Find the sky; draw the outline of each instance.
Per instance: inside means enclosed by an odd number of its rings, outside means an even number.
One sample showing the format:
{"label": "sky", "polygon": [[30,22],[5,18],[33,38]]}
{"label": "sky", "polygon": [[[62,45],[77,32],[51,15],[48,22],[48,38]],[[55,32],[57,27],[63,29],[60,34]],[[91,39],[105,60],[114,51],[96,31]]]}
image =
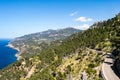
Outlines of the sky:
{"label": "sky", "polygon": [[73,27],[78,29],[85,30],[89,28],[90,26],[91,25],[96,22],[106,20],[113,17],[120,12],[120,0],[0,0],[0,38],[13,38],[22,36],[27,34],[39,32],[44,31],[50,29],[60,29],[69,27]]}

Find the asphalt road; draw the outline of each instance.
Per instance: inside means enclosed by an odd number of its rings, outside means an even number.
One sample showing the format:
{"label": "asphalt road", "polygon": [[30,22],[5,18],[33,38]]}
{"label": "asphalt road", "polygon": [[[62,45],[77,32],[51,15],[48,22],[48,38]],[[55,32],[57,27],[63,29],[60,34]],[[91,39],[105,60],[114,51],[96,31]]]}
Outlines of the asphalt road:
{"label": "asphalt road", "polygon": [[113,57],[112,59],[113,55],[111,53],[107,53],[104,63],[102,65],[102,76],[104,79],[105,80],[120,80],[119,78],[114,72],[111,66],[113,65],[114,61]]}

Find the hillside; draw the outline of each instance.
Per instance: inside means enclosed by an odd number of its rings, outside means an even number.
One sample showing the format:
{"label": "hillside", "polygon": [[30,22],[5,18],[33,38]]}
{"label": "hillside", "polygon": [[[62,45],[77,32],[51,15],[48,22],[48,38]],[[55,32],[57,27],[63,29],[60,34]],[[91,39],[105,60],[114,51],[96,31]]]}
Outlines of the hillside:
{"label": "hillside", "polygon": [[[113,18],[106,21],[99,22],[92,25],[90,29],[86,30],[87,31],[77,33],[69,37],[64,40],[58,45],[50,46],[46,49],[43,49],[38,55],[39,52],[33,49],[34,53],[36,53],[36,55],[30,57],[26,57],[21,59],[15,63],[0,71],[0,79],[3,80],[8,80],[6,79],[13,80],[82,80],[86,79],[91,80],[101,80],[101,77],[99,76],[101,68],[101,64],[103,63],[106,52],[113,52],[114,48],[119,48],[119,44],[120,30],[120,13]],[[30,52],[29,48],[27,52],[30,53]],[[102,51],[103,52],[98,52],[98,50]]]}

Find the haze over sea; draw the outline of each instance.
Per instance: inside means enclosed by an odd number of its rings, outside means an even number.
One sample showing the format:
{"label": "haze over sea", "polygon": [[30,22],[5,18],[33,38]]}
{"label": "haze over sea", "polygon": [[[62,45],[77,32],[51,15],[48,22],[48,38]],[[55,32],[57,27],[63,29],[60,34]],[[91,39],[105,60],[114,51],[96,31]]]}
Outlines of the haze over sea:
{"label": "haze over sea", "polygon": [[15,55],[18,51],[11,48],[7,46],[10,41],[10,38],[9,40],[7,39],[0,39],[0,69],[1,69],[16,61],[17,59],[15,56]]}

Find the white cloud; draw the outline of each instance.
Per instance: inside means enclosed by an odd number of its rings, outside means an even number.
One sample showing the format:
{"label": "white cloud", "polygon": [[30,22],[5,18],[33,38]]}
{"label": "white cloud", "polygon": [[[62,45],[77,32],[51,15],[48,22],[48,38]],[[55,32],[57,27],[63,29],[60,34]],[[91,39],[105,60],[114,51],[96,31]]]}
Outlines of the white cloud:
{"label": "white cloud", "polygon": [[88,24],[82,24],[84,25],[74,26],[72,27],[74,28],[82,30],[85,30],[89,28],[91,26]]}
{"label": "white cloud", "polygon": [[76,11],[72,13],[71,12],[70,16],[74,16],[74,15],[78,14],[78,11]]}
{"label": "white cloud", "polygon": [[92,18],[80,17],[75,20],[76,21],[85,22],[89,22],[94,20]]}

